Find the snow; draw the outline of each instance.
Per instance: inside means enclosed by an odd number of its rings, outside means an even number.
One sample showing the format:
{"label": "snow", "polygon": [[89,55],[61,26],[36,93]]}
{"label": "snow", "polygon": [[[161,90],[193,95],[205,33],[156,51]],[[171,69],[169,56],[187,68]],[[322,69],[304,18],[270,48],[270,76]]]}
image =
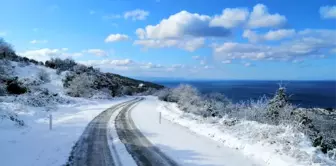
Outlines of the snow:
{"label": "snow", "polygon": [[[137,128],[146,136],[148,140],[163,152],[182,165],[200,165],[237,165],[244,166],[261,165],[265,165],[265,163],[254,160],[244,155],[237,150],[229,148],[220,143],[198,134],[192,132],[186,128],[162,118],[161,125],[159,122],[159,113],[157,110],[161,103],[154,97],[146,97],[146,99],[133,108],[131,115]],[[162,117],[167,117],[164,113]]]}
{"label": "snow", "polygon": [[50,82],[40,85],[41,88],[47,88],[50,92],[63,94],[64,92],[64,90],[62,80],[64,78],[65,72],[59,75],[56,74],[56,70],[52,69],[42,66],[30,64],[31,65],[21,66],[19,63],[15,62],[11,62],[13,67],[15,67],[14,72],[14,76],[16,76],[22,79],[39,80],[38,75],[37,73],[43,70],[50,75]]}
{"label": "snow", "polygon": [[[172,123],[178,124],[193,132],[203,136],[205,136],[219,143],[223,146],[233,149],[237,149],[237,151],[251,159],[263,162],[270,166],[331,166],[336,165],[335,161],[332,161],[318,151],[317,148],[313,147],[308,139],[304,134],[294,130],[294,129],[287,126],[275,126],[249,121],[244,121],[232,126],[225,125],[225,120],[230,120],[225,117],[221,119],[211,118],[206,119],[192,114],[186,113],[178,109],[177,105],[174,103],[170,103],[161,101],[157,101],[157,111],[162,113],[162,117]],[[153,96],[151,100],[156,99]]]}
{"label": "snow", "polygon": [[[1,103],[0,107],[17,112],[27,125],[26,127],[17,127],[6,122],[4,125],[0,119],[0,131],[1,135],[0,140],[0,147],[1,165],[12,166],[20,165],[49,166],[65,164],[70,153],[72,147],[84,130],[86,126],[93,118],[106,109],[118,103],[131,99],[132,98],[118,98],[120,99],[108,100],[88,100],[82,99],[75,104],[62,105],[58,105],[56,110],[52,112],[53,120],[53,129],[49,131],[49,113],[40,110],[43,108],[29,107],[12,103]],[[17,159],[19,155],[21,159]]]}

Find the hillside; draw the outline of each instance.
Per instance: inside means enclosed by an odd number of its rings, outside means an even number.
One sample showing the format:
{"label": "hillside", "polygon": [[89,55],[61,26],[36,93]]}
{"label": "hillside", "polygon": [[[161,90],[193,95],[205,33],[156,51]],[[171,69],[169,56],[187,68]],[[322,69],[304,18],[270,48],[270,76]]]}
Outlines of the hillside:
{"label": "hillside", "polygon": [[[10,44],[6,43],[4,40],[0,40],[0,58],[2,65],[3,75],[7,75],[9,77],[2,77],[0,81],[9,84],[13,81],[14,77],[11,77],[11,73],[5,73],[5,71],[11,71],[6,68],[15,68],[9,63],[15,62],[22,66],[28,65],[43,66],[55,70],[58,75],[65,73],[65,77],[62,79],[63,85],[67,90],[67,94],[71,96],[78,97],[90,97],[94,94],[93,91],[98,92],[102,92],[113,97],[117,96],[128,95],[132,95],[137,93],[150,92],[153,90],[162,89],[163,86],[153,83],[134,79],[123,76],[117,74],[101,72],[98,68],[94,68],[94,67],[76,63],[74,60],[68,59],[62,59],[56,58],[45,62],[45,63],[24,57],[18,56],[12,48]],[[73,92],[80,90],[84,90],[87,92]],[[89,94],[83,94],[85,93],[91,93]]]}

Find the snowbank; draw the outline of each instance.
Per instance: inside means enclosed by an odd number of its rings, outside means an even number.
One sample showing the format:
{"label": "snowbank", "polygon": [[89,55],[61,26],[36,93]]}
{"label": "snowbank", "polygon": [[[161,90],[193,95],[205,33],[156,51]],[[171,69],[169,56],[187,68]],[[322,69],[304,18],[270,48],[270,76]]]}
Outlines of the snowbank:
{"label": "snowbank", "polygon": [[331,160],[311,145],[311,141],[302,133],[288,126],[276,126],[258,123],[251,121],[243,121],[235,123],[230,119],[225,117],[220,119],[218,118],[205,118],[181,111],[175,103],[171,103],[160,101],[160,106],[156,109],[162,113],[163,117],[168,120],[188,128],[195,133],[206,136],[227,146],[238,150],[248,156],[265,162],[271,166],[329,166],[336,165],[336,162]]}

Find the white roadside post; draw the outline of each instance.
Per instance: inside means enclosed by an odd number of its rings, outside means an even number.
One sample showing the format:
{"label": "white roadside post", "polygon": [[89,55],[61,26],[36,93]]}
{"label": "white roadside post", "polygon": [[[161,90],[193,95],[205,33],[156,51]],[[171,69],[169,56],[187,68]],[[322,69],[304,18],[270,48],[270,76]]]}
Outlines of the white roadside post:
{"label": "white roadside post", "polygon": [[161,110],[159,113],[159,124],[161,124]]}
{"label": "white roadside post", "polygon": [[52,130],[52,114],[50,112],[49,121],[49,129]]}

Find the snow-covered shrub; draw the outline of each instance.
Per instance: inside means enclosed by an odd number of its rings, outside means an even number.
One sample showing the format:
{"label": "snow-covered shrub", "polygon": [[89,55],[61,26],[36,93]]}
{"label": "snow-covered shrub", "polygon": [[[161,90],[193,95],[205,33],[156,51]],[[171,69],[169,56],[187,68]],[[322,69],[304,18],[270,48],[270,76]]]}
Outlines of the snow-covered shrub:
{"label": "snow-covered shrub", "polygon": [[46,89],[42,89],[32,92],[22,95],[16,96],[16,98],[14,100],[14,102],[20,103],[22,104],[31,106],[36,107],[40,107],[53,106],[56,104],[64,104],[70,102],[57,94],[55,94],[50,92]]}
{"label": "snow-covered shrub", "polygon": [[34,88],[39,86],[44,83],[43,82],[43,81],[39,79],[29,78],[23,78],[18,80],[21,82],[22,82],[23,86],[31,88],[34,87]]}
{"label": "snow-covered shrub", "polygon": [[14,78],[10,80],[7,80],[6,85],[7,83],[7,85],[6,89],[9,94],[17,94],[17,95],[26,93],[28,90],[27,88],[23,86],[23,83],[19,81],[17,77]]}
{"label": "snow-covered shrub", "polygon": [[9,120],[13,122],[14,122],[14,124],[20,127],[25,125],[24,121],[19,118],[18,116],[19,115],[14,112],[4,110],[6,109],[0,108],[0,122],[4,120]]}
{"label": "snow-covered shrub", "polygon": [[0,84],[0,96],[3,96],[7,94],[6,86],[4,84]]}
{"label": "snow-covered shrub", "polygon": [[63,60],[59,58],[52,58],[52,59],[45,62],[45,66],[53,69],[58,69],[62,71],[70,70],[75,66],[78,64],[73,60],[71,59],[65,59]]}
{"label": "snow-covered shrub", "polygon": [[13,69],[10,62],[8,60],[4,59],[0,59],[0,81],[3,81],[8,79],[13,73]]}
{"label": "snow-covered shrub", "polygon": [[231,101],[224,95],[220,93],[211,93],[202,96],[202,100],[201,104],[203,104],[203,108],[205,109],[205,115],[208,116],[214,116],[212,117],[219,116],[223,116],[229,112],[230,112],[230,110],[226,108],[231,104]]}
{"label": "snow-covered shrub", "polygon": [[83,74],[75,75],[74,77],[69,83],[68,89],[67,90],[67,94],[74,97],[92,97],[96,91],[97,90],[93,89],[94,83],[94,77],[85,73],[81,73]]}
{"label": "snow-covered shrub", "polygon": [[41,70],[37,73],[39,79],[45,83],[47,83],[51,81],[50,79],[50,75],[44,70],[43,69]]}
{"label": "snow-covered shrub", "polygon": [[132,89],[129,87],[121,87],[120,90],[120,95],[132,95],[133,93]]}
{"label": "snow-covered shrub", "polygon": [[12,46],[13,45],[11,45],[4,40],[5,39],[0,38],[0,59],[5,57],[9,55],[14,53],[15,52]]}
{"label": "snow-covered shrub", "polygon": [[170,95],[172,94],[171,89],[166,88],[161,90],[160,90],[155,93],[154,95],[158,96],[159,99],[163,101],[174,102],[178,102],[176,101],[171,101],[170,98],[171,98]]}

